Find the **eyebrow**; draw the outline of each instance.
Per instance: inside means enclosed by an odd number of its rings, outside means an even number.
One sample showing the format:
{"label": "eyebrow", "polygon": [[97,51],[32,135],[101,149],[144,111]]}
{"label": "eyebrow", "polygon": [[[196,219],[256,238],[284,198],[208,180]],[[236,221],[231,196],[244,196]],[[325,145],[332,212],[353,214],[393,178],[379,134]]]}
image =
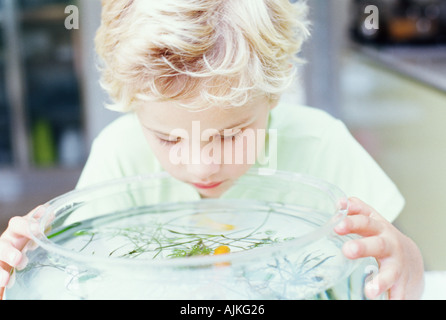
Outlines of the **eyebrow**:
{"label": "eyebrow", "polygon": [[162,136],[167,136],[167,137],[171,135],[168,133],[163,132],[155,130],[156,129],[152,129],[144,125],[143,126],[143,127],[150,131],[152,131],[152,132]]}

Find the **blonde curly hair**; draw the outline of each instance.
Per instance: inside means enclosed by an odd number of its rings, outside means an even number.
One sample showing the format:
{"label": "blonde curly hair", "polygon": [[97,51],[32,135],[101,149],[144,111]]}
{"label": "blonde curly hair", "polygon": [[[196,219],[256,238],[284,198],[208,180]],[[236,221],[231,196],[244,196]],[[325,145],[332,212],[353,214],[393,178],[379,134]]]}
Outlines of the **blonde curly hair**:
{"label": "blonde curly hair", "polygon": [[113,100],[113,104],[107,105],[111,109],[124,112],[129,111],[142,102],[174,100],[181,101],[183,106],[194,109],[217,105],[229,107],[244,105],[250,99],[261,94],[272,100],[277,100],[282,92],[293,82],[296,67],[297,55],[309,33],[306,17],[307,7],[305,2],[292,3],[288,0],[103,0],[102,22],[96,36],[96,49],[101,61],[100,69],[102,73],[101,84]]}

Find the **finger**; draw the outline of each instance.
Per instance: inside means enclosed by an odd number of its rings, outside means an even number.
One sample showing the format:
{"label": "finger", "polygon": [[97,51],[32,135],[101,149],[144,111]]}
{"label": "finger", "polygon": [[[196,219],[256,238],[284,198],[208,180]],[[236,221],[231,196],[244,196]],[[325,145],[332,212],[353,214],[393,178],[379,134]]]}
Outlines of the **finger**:
{"label": "finger", "polygon": [[392,252],[390,242],[386,241],[384,237],[380,236],[373,236],[359,239],[351,240],[343,244],[342,250],[343,254],[349,259],[356,259],[366,257],[373,257],[379,260],[390,256]]}
{"label": "finger", "polygon": [[349,198],[348,214],[349,216],[362,215],[366,216],[379,220],[388,221],[380,215],[375,209],[361,200],[357,198],[353,197]]}
{"label": "finger", "polygon": [[38,219],[42,217],[44,213],[47,206],[48,205],[39,205],[28,213],[25,217],[29,217],[34,219]]}
{"label": "finger", "polygon": [[0,268],[0,287],[6,287],[6,286],[8,283],[10,276],[10,272],[7,270],[3,270],[5,269]]}
{"label": "finger", "polygon": [[382,232],[384,226],[381,222],[368,216],[362,215],[357,215],[353,216],[349,216],[343,219],[334,229],[338,234],[343,235],[354,233],[366,237],[376,235]]}
{"label": "finger", "polygon": [[347,209],[348,209],[348,199],[345,198],[341,198],[337,200],[337,207],[336,205],[337,210],[343,211]]}
{"label": "finger", "polygon": [[[370,299],[375,299],[386,292],[390,290],[395,284],[399,278],[399,271],[395,268],[389,267],[385,267],[381,266],[381,268],[377,276],[368,283],[365,288],[365,292],[366,296]],[[391,299],[399,299],[391,293],[389,297]]]}
{"label": "finger", "polygon": [[358,215],[360,214],[368,216],[375,210],[370,206],[361,200],[355,197],[350,197],[348,200],[348,215]]}
{"label": "finger", "polygon": [[20,262],[22,258],[22,253],[13,246],[8,242],[6,240],[0,239],[0,259],[1,261],[6,263],[10,266],[12,267],[16,267]]}
{"label": "finger", "polygon": [[12,217],[9,222],[8,227],[3,234],[1,238],[8,242],[12,245],[19,250],[22,250],[26,244],[31,238],[30,225],[36,223],[36,222],[29,218],[25,217]]}
{"label": "finger", "polygon": [[[10,273],[13,268],[10,264],[7,263],[15,264],[17,262],[7,262],[1,260],[8,260],[8,258],[4,259],[3,257],[0,257],[0,289],[1,289],[7,285],[9,281],[10,277]],[[2,291],[0,291],[0,300],[2,297]],[[11,246],[12,250],[17,250],[15,249]],[[3,250],[4,255],[7,256],[7,252],[5,254]],[[21,257],[21,253],[19,251],[19,253]],[[17,258],[15,259],[19,260],[21,259]]]}
{"label": "finger", "polygon": [[8,227],[2,235],[1,238],[7,240],[14,246],[18,249],[22,250],[32,236],[31,233],[37,235],[38,229],[38,223],[36,219],[40,218],[43,214],[45,210],[45,206],[38,206],[33,210],[26,215],[22,217],[15,217],[11,218],[9,222]]}

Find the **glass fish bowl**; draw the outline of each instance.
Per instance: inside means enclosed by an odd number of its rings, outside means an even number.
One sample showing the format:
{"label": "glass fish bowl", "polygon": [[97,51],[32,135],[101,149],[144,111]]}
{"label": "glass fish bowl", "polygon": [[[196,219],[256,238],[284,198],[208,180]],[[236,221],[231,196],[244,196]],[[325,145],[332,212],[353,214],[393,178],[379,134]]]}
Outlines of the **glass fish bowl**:
{"label": "glass fish bowl", "polygon": [[5,295],[6,299],[208,299],[257,299],[365,299],[364,286],[377,263],[372,259],[348,260],[341,252],[342,244],[354,236],[338,236],[332,229],[347,215],[348,203],[346,196],[337,187],[310,176],[284,172],[253,169],[234,183],[232,187],[218,199],[201,199],[195,188],[164,173],[122,179],[65,194],[47,203],[44,214],[38,218],[39,228],[33,231],[34,237],[25,250],[28,263],[14,271]]}

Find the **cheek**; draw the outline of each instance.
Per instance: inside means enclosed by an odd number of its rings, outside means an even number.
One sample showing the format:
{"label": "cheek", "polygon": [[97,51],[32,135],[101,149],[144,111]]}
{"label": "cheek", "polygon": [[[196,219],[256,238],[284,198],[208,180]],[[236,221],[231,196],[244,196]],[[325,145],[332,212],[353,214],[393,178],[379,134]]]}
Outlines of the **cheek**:
{"label": "cheek", "polygon": [[225,159],[229,159],[231,162],[229,163],[235,164],[246,165],[250,166],[255,164],[259,151],[263,150],[265,143],[265,129],[259,128],[248,128],[243,131],[243,134],[234,141],[229,142],[232,146],[229,148],[225,146],[222,152],[223,152]]}
{"label": "cheek", "polygon": [[[226,153],[222,160],[223,165],[221,169],[222,173],[229,177],[233,179],[237,179],[248,171],[252,166],[255,162],[255,149],[248,148],[246,141],[244,144],[238,143],[233,143],[232,145],[231,152],[228,152],[228,149],[226,149]],[[254,154],[250,156],[251,152]],[[225,159],[228,160],[230,161],[225,161]],[[232,154],[232,159],[230,158]]]}
{"label": "cheek", "polygon": [[150,148],[157,159],[165,170],[169,172],[175,167],[171,160],[170,159],[170,147],[162,145],[157,138],[147,134],[145,136],[146,140],[150,147]]}

